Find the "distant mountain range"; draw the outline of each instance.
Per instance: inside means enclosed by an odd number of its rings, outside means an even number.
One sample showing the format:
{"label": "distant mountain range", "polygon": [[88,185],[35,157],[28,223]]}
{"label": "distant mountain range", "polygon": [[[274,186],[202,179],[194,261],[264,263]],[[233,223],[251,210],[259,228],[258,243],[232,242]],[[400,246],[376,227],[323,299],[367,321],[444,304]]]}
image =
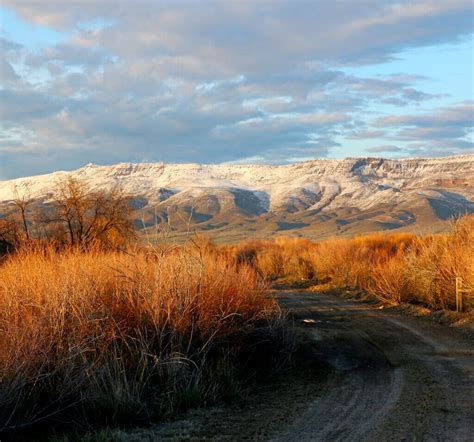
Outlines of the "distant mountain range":
{"label": "distant mountain range", "polygon": [[466,213],[474,213],[474,155],[440,158],[391,159],[371,158],[349,158],[341,160],[316,160],[280,166],[254,165],[141,163],[137,164],[123,163],[112,166],[101,166],[90,164],[72,172],[61,172],[0,182],[0,214],[4,211],[13,197],[13,188],[29,187],[29,191],[39,204],[47,200],[58,181],[68,176],[82,180],[95,189],[109,189],[118,185],[133,197],[133,207],[137,225],[149,235],[168,222],[177,237],[190,230],[203,232],[219,241],[231,241],[254,237],[266,238],[279,234],[317,239],[337,234],[352,235],[380,230],[439,231],[446,229],[450,218]]}

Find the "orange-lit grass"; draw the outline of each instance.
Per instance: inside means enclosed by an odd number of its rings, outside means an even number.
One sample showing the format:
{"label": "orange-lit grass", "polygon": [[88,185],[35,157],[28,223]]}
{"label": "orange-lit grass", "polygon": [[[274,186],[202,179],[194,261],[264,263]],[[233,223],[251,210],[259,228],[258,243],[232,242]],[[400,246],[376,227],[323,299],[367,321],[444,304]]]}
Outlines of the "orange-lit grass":
{"label": "orange-lit grass", "polygon": [[287,280],[313,279],[317,283],[328,283],[332,286],[347,287],[355,287],[366,290],[375,297],[394,303],[407,302],[419,303],[436,309],[445,308],[453,308],[455,304],[455,277],[462,277],[464,289],[474,291],[474,215],[462,218],[453,224],[452,232],[444,234],[418,236],[407,233],[378,233],[351,238],[333,238],[318,242],[312,242],[302,239],[278,238],[274,241],[249,241],[230,248],[230,252],[237,260],[249,262],[263,275],[271,279],[283,278]]}
{"label": "orange-lit grass", "polygon": [[45,419],[68,416],[69,407],[75,420],[82,412],[84,421],[92,420],[120,422],[151,418],[180,406],[179,402],[208,399],[219,393],[221,378],[232,375],[232,358],[240,353],[242,337],[260,327],[272,327],[271,321],[279,316],[276,304],[266,296],[266,284],[251,267],[209,250],[191,249],[173,249],[168,253],[137,251],[131,254],[97,251],[80,252],[76,250],[59,251],[47,249],[26,249],[6,259],[0,267],[0,428],[16,428]]}
{"label": "orange-lit grass", "polygon": [[[438,309],[451,309],[455,307],[455,282],[456,276],[462,278],[463,288],[474,294],[474,216],[467,216],[454,223],[451,233],[440,235],[430,235],[416,238],[405,252],[394,256],[392,260],[380,263],[372,269],[369,283],[367,287],[370,293],[383,299],[399,302],[414,302],[422,304]],[[467,302],[466,308],[472,307],[472,302]]]}

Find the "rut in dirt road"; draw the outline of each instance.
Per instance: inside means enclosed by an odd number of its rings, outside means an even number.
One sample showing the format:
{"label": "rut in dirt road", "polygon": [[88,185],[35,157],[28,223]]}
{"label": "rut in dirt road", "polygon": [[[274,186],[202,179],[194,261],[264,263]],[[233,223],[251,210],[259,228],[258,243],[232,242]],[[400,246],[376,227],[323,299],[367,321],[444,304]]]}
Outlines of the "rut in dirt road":
{"label": "rut in dirt road", "polygon": [[378,309],[364,302],[348,301],[336,296],[306,292],[278,292],[276,296],[283,309],[288,310],[313,341],[316,355],[335,369],[316,397],[308,397],[307,409],[284,429],[273,435],[272,439],[280,441],[307,440],[333,441],[338,440],[435,440],[474,441],[474,345],[447,327],[400,314]]}

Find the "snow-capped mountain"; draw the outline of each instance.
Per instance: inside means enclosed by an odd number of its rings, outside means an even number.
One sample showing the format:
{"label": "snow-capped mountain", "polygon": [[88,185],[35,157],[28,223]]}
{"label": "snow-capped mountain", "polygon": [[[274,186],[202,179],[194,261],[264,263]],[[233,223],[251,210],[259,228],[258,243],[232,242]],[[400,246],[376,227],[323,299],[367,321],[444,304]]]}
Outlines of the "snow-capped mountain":
{"label": "snow-capped mountain", "polygon": [[19,192],[27,188],[30,195],[39,200],[47,200],[59,182],[69,176],[82,180],[95,190],[108,189],[118,186],[136,199],[134,205],[137,216],[146,225],[158,223],[174,216],[178,230],[184,219],[191,220],[192,224],[205,231],[222,234],[231,233],[233,229],[248,230],[255,234],[285,230],[287,234],[294,230],[313,237],[324,226],[321,234],[344,233],[411,226],[419,228],[434,227],[451,216],[474,211],[474,154],[456,157],[392,160],[376,158],[349,158],[342,160],[316,160],[280,166],[208,164],[123,163],[112,166],[99,166],[90,164],[72,172],[61,172],[0,182],[0,200],[5,206],[14,196],[15,187]]}

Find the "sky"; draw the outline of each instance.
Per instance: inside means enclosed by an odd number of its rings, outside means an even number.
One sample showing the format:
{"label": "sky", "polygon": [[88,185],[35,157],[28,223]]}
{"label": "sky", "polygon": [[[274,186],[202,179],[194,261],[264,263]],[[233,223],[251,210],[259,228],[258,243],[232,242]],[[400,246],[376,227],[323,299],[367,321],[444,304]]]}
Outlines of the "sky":
{"label": "sky", "polygon": [[282,164],[310,159],[373,156],[390,158],[458,155],[474,153],[474,116],[473,49],[474,7],[471,0],[419,0],[395,2],[386,0],[238,1],[89,1],[39,1],[3,0],[0,9],[0,180],[78,168],[88,163],[149,162],[252,163]]}

